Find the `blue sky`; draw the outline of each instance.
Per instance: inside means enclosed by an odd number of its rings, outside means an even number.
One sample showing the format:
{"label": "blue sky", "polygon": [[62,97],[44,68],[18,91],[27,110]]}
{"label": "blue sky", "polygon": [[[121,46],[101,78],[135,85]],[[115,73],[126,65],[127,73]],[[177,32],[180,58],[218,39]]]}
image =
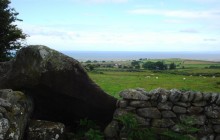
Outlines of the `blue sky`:
{"label": "blue sky", "polygon": [[23,22],[16,23],[26,33],[31,37],[27,37],[27,44],[39,44],[47,46],[57,50],[69,50],[92,51],[169,51],[189,51],[196,52],[201,51],[205,52],[209,51],[220,52],[220,0],[12,0],[11,7],[15,8]]}

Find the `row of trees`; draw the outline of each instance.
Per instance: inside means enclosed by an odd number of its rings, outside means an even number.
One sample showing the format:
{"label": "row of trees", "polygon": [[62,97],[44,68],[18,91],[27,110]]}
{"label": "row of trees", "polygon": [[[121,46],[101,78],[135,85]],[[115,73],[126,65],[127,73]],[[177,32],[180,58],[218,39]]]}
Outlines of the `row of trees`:
{"label": "row of trees", "polygon": [[176,67],[175,63],[167,64],[166,64],[162,61],[153,62],[149,61],[145,62],[144,63],[142,61],[138,61],[134,60],[131,62],[131,66],[136,69],[140,69],[141,67],[141,63],[142,63],[144,64],[142,64],[142,68],[152,70],[163,70],[172,69],[176,69]]}
{"label": "row of trees", "polygon": [[128,69],[135,69],[137,70],[143,68],[141,69],[156,70],[165,70],[170,69],[168,70],[176,69],[176,64],[174,63],[166,64],[162,61],[152,62],[153,61],[148,61],[146,62],[133,60],[130,65],[126,64],[125,65],[119,64],[114,64],[113,62],[111,63],[95,63],[91,61],[87,61],[84,63],[83,64],[87,70],[91,71],[97,68],[111,68]]}
{"label": "row of trees", "polygon": [[176,69],[176,67],[175,63],[172,63],[168,65],[161,61],[153,62],[150,61],[143,63],[142,67],[145,69],[154,70],[163,70],[172,69]]}
{"label": "row of trees", "polygon": [[14,54],[17,50],[24,46],[24,41],[27,36],[28,35],[24,34],[22,30],[17,27],[17,25],[13,24],[17,21],[22,21],[22,20],[17,18],[17,17],[19,13],[15,11],[15,9],[10,7],[10,0],[0,0],[0,62],[9,60]]}

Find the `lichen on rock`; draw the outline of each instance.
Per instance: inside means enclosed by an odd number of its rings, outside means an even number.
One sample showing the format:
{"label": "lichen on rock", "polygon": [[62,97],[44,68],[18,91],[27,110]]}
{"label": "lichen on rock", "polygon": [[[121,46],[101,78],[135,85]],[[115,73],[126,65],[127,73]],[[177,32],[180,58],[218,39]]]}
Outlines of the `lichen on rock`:
{"label": "lichen on rock", "polygon": [[25,132],[25,130],[29,120],[30,120],[30,116],[33,110],[33,104],[31,98],[19,91],[14,91],[10,89],[3,89],[1,90],[0,91],[0,135],[0,139],[3,139],[22,140]]}
{"label": "lichen on rock", "polygon": [[40,120],[32,120],[29,125],[27,135],[27,139],[30,140],[63,140],[64,138],[64,133],[65,125],[61,123],[55,122],[46,121]]}

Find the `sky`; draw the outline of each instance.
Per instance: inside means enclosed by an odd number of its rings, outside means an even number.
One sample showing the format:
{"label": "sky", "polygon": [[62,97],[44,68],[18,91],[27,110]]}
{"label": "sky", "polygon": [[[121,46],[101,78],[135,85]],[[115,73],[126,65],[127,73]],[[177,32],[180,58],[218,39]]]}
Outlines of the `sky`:
{"label": "sky", "polygon": [[28,45],[45,45],[51,48],[61,51],[73,50],[76,51],[133,51],[176,52],[182,51],[197,52],[220,52],[220,0],[11,0],[11,7],[14,8],[19,13],[18,17],[24,21],[22,22],[17,22],[18,27],[22,29],[24,33],[28,34],[29,36],[26,41]]}

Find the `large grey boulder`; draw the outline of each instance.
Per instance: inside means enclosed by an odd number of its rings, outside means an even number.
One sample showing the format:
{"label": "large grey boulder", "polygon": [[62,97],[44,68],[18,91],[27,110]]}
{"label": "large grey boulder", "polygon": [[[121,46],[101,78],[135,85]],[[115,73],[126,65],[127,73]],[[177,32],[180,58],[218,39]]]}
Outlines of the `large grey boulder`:
{"label": "large grey boulder", "polygon": [[91,80],[84,69],[77,60],[51,49],[45,46],[35,45],[37,46],[31,46],[21,49],[13,60],[4,63],[0,63],[0,88],[11,88],[17,90],[24,90],[33,97],[35,105],[33,116],[34,118],[38,119],[62,122],[62,123],[70,125],[75,121],[81,118],[86,118],[98,121],[103,124],[110,122],[112,118],[113,113],[116,107],[116,100],[114,97],[110,96],[103,91],[98,85]]}
{"label": "large grey boulder", "polygon": [[10,89],[3,89],[5,90],[0,90],[0,140],[4,140],[8,139],[13,140],[23,140],[23,135],[25,131],[27,125],[31,114],[33,110],[33,104],[30,98],[23,93],[19,91],[14,91]]}

